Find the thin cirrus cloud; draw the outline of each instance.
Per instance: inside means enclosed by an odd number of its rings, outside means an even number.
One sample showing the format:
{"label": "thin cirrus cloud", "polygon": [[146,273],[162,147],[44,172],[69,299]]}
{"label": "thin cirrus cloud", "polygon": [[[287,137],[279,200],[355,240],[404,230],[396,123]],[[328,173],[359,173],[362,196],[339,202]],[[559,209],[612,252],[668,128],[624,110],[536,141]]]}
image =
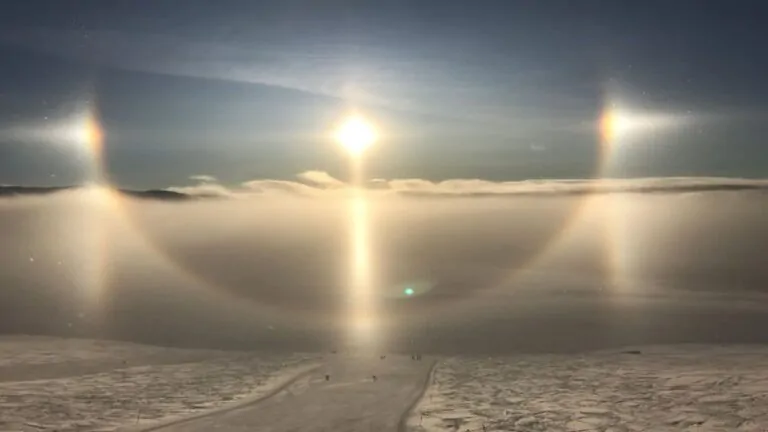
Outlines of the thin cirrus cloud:
{"label": "thin cirrus cloud", "polygon": [[217,181],[216,177],[208,175],[194,175],[189,177],[191,181],[192,180],[197,181],[203,183],[212,183],[217,182]]}

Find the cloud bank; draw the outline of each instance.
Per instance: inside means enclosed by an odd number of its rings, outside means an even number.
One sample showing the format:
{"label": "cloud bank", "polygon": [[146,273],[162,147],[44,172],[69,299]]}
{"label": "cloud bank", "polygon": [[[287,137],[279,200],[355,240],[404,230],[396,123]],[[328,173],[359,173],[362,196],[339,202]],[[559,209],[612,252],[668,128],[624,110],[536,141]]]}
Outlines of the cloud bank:
{"label": "cloud bank", "polygon": [[[478,179],[456,179],[433,181],[418,178],[402,179],[370,179],[365,187],[373,193],[406,196],[439,197],[559,196],[624,193],[687,193],[725,191],[768,191],[768,179],[750,179],[707,177],[670,177],[664,178],[556,180],[494,181]],[[265,179],[248,181],[233,187],[220,184],[211,176],[194,176],[189,178],[197,184],[169,187],[169,191],[204,197],[240,198],[285,193],[298,196],[321,196],[346,192],[350,189],[350,185],[323,171],[307,171],[297,175],[295,181]]]}
{"label": "cloud bank", "polygon": [[[545,197],[620,194],[689,194],[709,192],[745,191],[768,192],[768,179],[754,179],[706,177],[663,177],[659,178],[604,179],[552,179],[516,181],[493,181],[478,179],[453,179],[437,181],[416,178],[402,179],[371,179],[364,185],[371,197],[383,196],[451,198],[494,197]],[[213,176],[200,174],[188,177],[191,184],[152,190],[119,190],[124,194],[138,198],[182,201],[186,198],[199,199],[238,199],[287,196],[316,198],[343,196],[353,189],[350,185],[326,172],[314,170],[299,173],[294,180],[266,179],[254,179],[234,185],[225,185]],[[70,190],[77,187],[33,187],[0,185],[0,197],[9,197],[29,195],[42,195]]]}

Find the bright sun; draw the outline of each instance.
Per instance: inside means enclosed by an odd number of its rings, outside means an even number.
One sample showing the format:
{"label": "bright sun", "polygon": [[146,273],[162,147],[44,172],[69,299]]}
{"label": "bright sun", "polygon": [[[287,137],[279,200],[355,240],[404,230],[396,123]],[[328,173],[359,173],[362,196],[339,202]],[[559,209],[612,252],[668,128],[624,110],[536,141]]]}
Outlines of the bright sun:
{"label": "bright sun", "polygon": [[377,139],[377,134],[374,126],[364,118],[360,116],[351,116],[345,120],[337,130],[335,136],[337,141],[353,155],[359,155],[369,147],[375,143]]}

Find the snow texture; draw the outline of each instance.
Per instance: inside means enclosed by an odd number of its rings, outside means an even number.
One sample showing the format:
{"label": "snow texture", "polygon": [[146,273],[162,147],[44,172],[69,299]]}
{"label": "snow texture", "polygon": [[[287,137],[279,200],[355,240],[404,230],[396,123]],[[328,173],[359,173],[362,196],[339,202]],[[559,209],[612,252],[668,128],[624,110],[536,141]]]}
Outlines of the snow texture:
{"label": "snow texture", "polygon": [[610,352],[606,351],[577,355],[524,355],[502,358],[451,358],[440,362],[432,378],[432,385],[408,419],[409,431],[595,431],[614,432],[639,431],[768,431],[768,347],[677,346],[673,347],[644,347]]}
{"label": "snow texture", "polygon": [[198,361],[217,357],[223,354],[218,351],[177,349],[122,342],[30,336],[2,336],[0,340],[0,382],[47,379],[92,374],[131,366],[169,364]]}
{"label": "snow texture", "polygon": [[[24,379],[0,380],[0,431],[111,431],[121,427],[151,424],[165,418],[189,415],[257,396],[268,391],[291,375],[306,367],[313,355],[271,355],[260,353],[249,353],[184,350],[111,342],[16,337],[0,339],[0,351],[3,355],[2,376],[13,377],[13,369],[19,370]],[[53,378],[33,379],[28,375],[33,365],[43,375],[53,375],[45,372],[46,365],[56,372]],[[99,366],[97,372],[83,374],[82,364]],[[71,372],[68,377],[61,365],[65,365]]]}

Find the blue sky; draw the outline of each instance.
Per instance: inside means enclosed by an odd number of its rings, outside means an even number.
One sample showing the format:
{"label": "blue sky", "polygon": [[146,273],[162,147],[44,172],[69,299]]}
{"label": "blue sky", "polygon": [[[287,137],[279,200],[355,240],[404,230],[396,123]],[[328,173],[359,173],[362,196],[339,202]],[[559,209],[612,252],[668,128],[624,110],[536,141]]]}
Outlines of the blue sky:
{"label": "blue sky", "polygon": [[[379,124],[383,136],[369,163],[370,177],[394,178],[514,180],[536,178],[695,176],[765,177],[768,164],[764,141],[768,108],[768,60],[762,53],[768,30],[759,24],[768,14],[768,7],[758,1],[715,2],[679,1],[489,1],[473,3],[450,1],[383,2],[311,1],[276,2],[136,1],[62,3],[51,1],[9,2],[0,21],[0,184],[69,184],[87,181],[89,157],[59,134],[87,109],[97,113],[106,136],[103,161],[111,179],[122,186],[145,188],[183,184],[190,175],[209,174],[231,184],[258,178],[292,179],[296,173],[317,168],[343,178],[346,163],[329,139],[329,129],[349,110],[359,110]],[[608,154],[601,148],[596,126],[601,113],[611,106],[657,118],[682,118],[686,121],[647,125]]]}

